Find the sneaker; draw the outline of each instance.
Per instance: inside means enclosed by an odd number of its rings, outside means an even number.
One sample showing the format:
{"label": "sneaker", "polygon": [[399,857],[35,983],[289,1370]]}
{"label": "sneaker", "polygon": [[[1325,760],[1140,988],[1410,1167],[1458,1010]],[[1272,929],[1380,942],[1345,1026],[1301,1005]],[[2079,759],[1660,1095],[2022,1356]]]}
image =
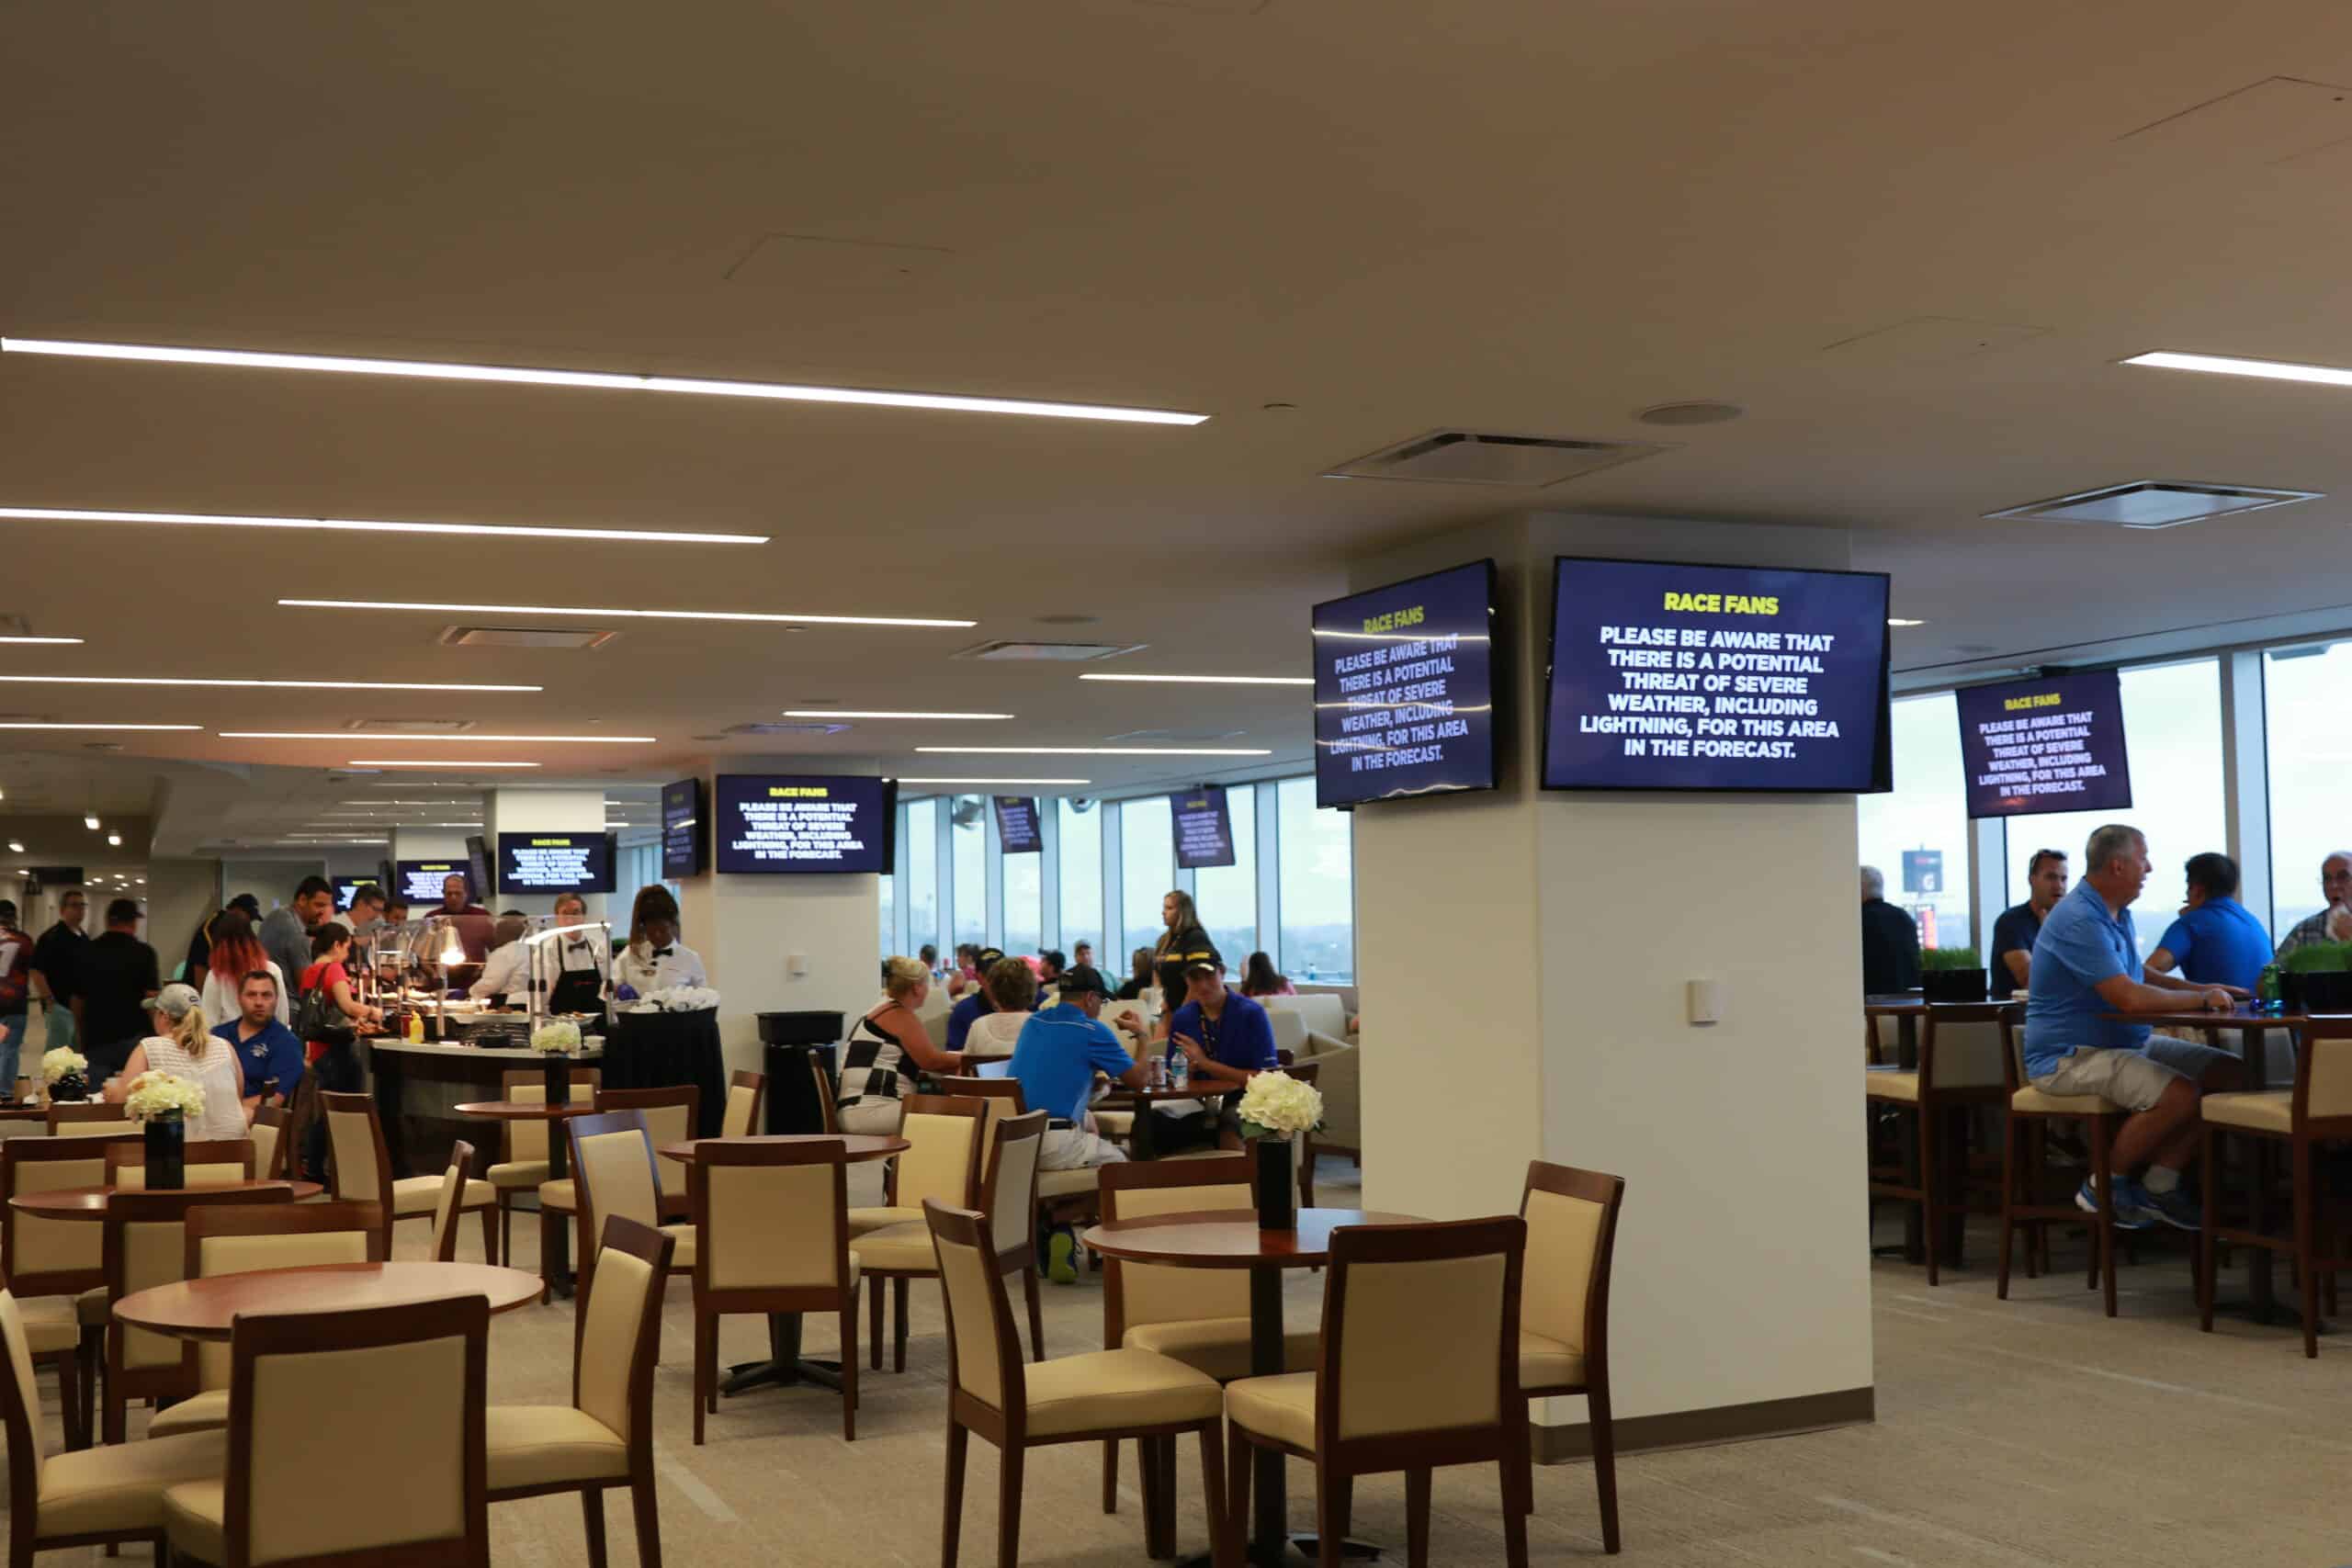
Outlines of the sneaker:
{"label": "sneaker", "polygon": [[2167,1192],[2158,1193],[2145,1189],[2143,1185],[2135,1183],[2138,1190],[2136,1195],[2144,1213],[2165,1224],[2183,1231],[2195,1232],[2201,1229],[2201,1201],[2184,1185]]}
{"label": "sneaker", "polygon": [[[2120,1176],[2111,1179],[2115,1224],[2118,1229],[2139,1230],[2148,1228],[2154,1219],[2147,1211],[2147,1204],[2152,1201],[2136,1181]],[[2098,1211],[2098,1196],[2091,1179],[2086,1178],[2075,1194],[2075,1206],[2086,1213],[2096,1214]]]}
{"label": "sneaker", "polygon": [[1077,1244],[1074,1236],[1067,1228],[1055,1231],[1049,1240],[1047,1273],[1049,1279],[1059,1284],[1075,1284],[1079,1278],[1076,1263]]}

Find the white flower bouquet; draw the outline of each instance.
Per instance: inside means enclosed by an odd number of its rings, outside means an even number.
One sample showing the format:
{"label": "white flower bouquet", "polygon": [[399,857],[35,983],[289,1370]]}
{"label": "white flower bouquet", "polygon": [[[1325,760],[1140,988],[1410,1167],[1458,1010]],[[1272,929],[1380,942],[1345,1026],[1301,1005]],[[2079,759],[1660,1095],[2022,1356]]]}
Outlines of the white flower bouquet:
{"label": "white flower bouquet", "polygon": [[66,1077],[84,1074],[88,1066],[86,1056],[69,1048],[61,1047],[47,1051],[40,1061],[45,1084],[54,1086]]}
{"label": "white flower bouquet", "polygon": [[1278,1070],[1260,1073],[1251,1077],[1237,1109],[1241,1133],[1246,1137],[1290,1136],[1321,1128],[1325,1109],[1322,1096],[1315,1087]]}
{"label": "white flower bouquet", "polygon": [[201,1115],[205,1108],[204,1089],[197,1083],[155,1069],[141,1074],[131,1084],[124,1104],[130,1118],[141,1122],[191,1120]]}
{"label": "white flower bouquet", "polygon": [[632,1013],[682,1012],[717,1010],[720,1001],[719,992],[710,987],[682,986],[643,993],[627,1010]]}
{"label": "white flower bouquet", "polygon": [[567,1021],[556,1021],[542,1025],[530,1035],[529,1045],[533,1051],[549,1055],[569,1053],[578,1050],[582,1043],[582,1035],[576,1024]]}

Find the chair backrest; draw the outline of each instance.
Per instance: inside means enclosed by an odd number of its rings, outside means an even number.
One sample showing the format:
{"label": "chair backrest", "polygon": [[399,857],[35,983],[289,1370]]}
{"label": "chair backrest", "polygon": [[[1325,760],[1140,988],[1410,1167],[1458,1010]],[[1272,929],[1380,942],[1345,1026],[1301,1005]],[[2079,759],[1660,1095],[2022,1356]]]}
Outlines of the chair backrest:
{"label": "chair backrest", "polygon": [[814,1139],[802,1143],[704,1143],[690,1168],[690,1194],[697,1237],[694,1284],[698,1300],[718,1292],[815,1292],[810,1306],[774,1310],[824,1310],[823,1298],[849,1289],[845,1145],[836,1140]]}
{"label": "chair backrest", "polygon": [[953,1208],[972,1209],[978,1202],[988,1102],[974,1098],[917,1095],[906,1098],[900,1134],[912,1146],[895,1159],[890,1176],[892,1206],[912,1208],[933,1197]]}
{"label": "chair backrest", "polygon": [[[544,1163],[549,1160],[548,1122],[542,1121],[510,1121],[503,1122],[503,1159],[509,1163]],[[510,1070],[502,1075],[502,1099],[517,1103],[544,1104],[547,1099],[544,1069]],[[571,1070],[570,1092],[573,1099],[593,1101],[601,1089],[601,1069],[574,1066]]]}
{"label": "chair backrest", "polygon": [[1001,1260],[1028,1259],[1035,1246],[1037,1177],[1049,1113],[1037,1111],[1004,1119],[994,1126],[984,1188],[983,1210],[989,1217],[993,1244]]}
{"label": "chair backrest", "polygon": [[1266,1010],[1272,1035],[1278,1053],[1285,1050],[1295,1054],[1305,1052],[1309,1032],[1308,1021],[1305,1014],[1295,1010],[1268,1007]]}
{"label": "chair backrest", "polygon": [[323,1092],[319,1097],[329,1130],[331,1191],[338,1201],[380,1202],[390,1212],[391,1180],[390,1160],[373,1097],[363,1093]]}
{"label": "chair backrest", "polygon": [[[251,1139],[189,1141],[183,1145],[184,1186],[192,1188],[226,1185],[255,1179],[256,1148]],[[107,1183],[124,1190],[145,1190],[146,1148],[143,1139],[109,1142],[106,1146]]]}
{"label": "chair backrest", "polygon": [[720,1137],[739,1137],[753,1135],[759,1132],[760,1112],[763,1104],[765,1077],[763,1073],[739,1069],[732,1074],[724,1104],[719,1133]]}
{"label": "chair backrest", "polygon": [[[1009,1427],[1025,1416],[1025,1378],[1002,1270],[984,1215],[973,1211],[954,1209],[927,1198],[922,1203],[942,1279],[950,1361],[951,1411],[958,1395],[1002,1415]],[[1013,1447],[1013,1433],[1008,1431],[1007,1448]]]}
{"label": "chair backrest", "polygon": [[[484,1297],[461,1295],[429,1303],[333,1313],[240,1315],[233,1324],[223,1535],[232,1563],[326,1561],[398,1545],[413,1549],[384,1562],[431,1562],[488,1568],[485,1387],[488,1303]],[[288,1487],[288,1480],[312,1472],[320,1455],[365,1455],[369,1472],[398,1484]]]}
{"label": "chair backrest", "polygon": [[2028,1084],[2023,1063],[2024,1007],[2013,1005],[2003,1010],[1997,1022],[2003,1043],[2001,1055],[2002,1080],[2005,1089],[2012,1097]]}
{"label": "chair backrest", "polygon": [[0,1258],[5,1260],[8,1286],[18,1297],[76,1292],[103,1285],[103,1237],[99,1227],[82,1221],[47,1219],[19,1213],[6,1199],[31,1192],[97,1187],[105,1183],[107,1142],[26,1138],[0,1141]]}
{"label": "chair backrest", "polygon": [[445,1170],[435,1203],[433,1223],[433,1255],[435,1262],[455,1262],[455,1247],[462,1196],[472,1168],[474,1150],[469,1143],[459,1140],[453,1144],[450,1164]]}
{"label": "chair backrest", "polygon": [[[654,1145],[695,1139],[699,1132],[699,1089],[690,1085],[640,1089],[599,1091],[596,1100],[598,1111],[638,1111],[642,1116]],[[662,1197],[684,1201],[686,1192],[685,1165],[683,1161],[656,1158]]]}
{"label": "chair backrest", "polygon": [[567,1123],[577,1190],[577,1210],[586,1235],[601,1235],[605,1219],[617,1215],[658,1230],[660,1224],[660,1181],[654,1168],[657,1160],[642,1113],[633,1110],[571,1118]]}
{"label": "chair backrest", "polygon": [[659,1349],[662,1286],[673,1260],[675,1240],[657,1230],[616,1215],[605,1221],[595,1287],[582,1311],[583,1323],[575,1352],[574,1405],[620,1437],[650,1470],[652,1377]]}
{"label": "chair backrest", "polygon": [[2313,1017],[2295,1030],[2296,1076],[2290,1104],[2294,1122],[2352,1117],[2352,1016]]}
{"label": "chair backrest", "polygon": [[1257,998],[1268,1012],[1293,1011],[1304,1016],[1310,1030],[1340,1038],[1346,1034],[1346,1009],[1342,997],[1331,992],[1303,992],[1294,996],[1274,996]]}
{"label": "chair backrest", "polygon": [[[102,1224],[107,1296],[110,1304],[134,1292],[182,1280],[185,1277],[186,1215],[198,1206],[289,1205],[292,1190],[285,1186],[220,1190],[119,1191],[110,1197]],[[110,1316],[107,1329],[108,1375],[128,1381],[120,1392],[131,1397],[193,1391],[197,1367],[193,1344],[126,1325]],[[151,1384],[141,1373],[167,1373],[161,1381]]]}
{"label": "chair backrest", "polygon": [[1025,1097],[1020,1081],[1010,1077],[988,1078],[966,1076],[948,1076],[936,1079],[943,1097],[982,1099],[986,1103],[987,1133],[981,1157],[984,1171],[991,1156],[997,1133],[1005,1121],[1026,1112]]}
{"label": "chair backrest", "polygon": [[837,1134],[842,1131],[838,1114],[839,1089],[834,1078],[828,1071],[821,1055],[812,1049],[806,1054],[813,1082],[815,1096],[820,1111],[821,1131],[828,1134]]}
{"label": "chair backrest", "polygon": [[45,1109],[45,1122],[51,1136],[78,1136],[141,1132],[141,1124],[130,1120],[121,1105],[98,1101],[59,1104],[51,1102]]}
{"label": "chair backrest", "polygon": [[8,1363],[0,1381],[0,1437],[5,1437],[9,1484],[7,1497],[12,1518],[30,1521],[35,1514],[45,1447],[40,1419],[41,1406],[27,1331],[15,1294],[0,1288],[0,1350]]}
{"label": "chair backrest", "polygon": [[2018,1009],[2017,1004],[2003,1002],[1939,1003],[1927,1005],[1919,1039],[1919,1081],[1936,1089],[1990,1089],[2005,1084],[2003,1059],[2007,1045],[2001,1025],[2005,1014]]}
{"label": "chair backrest", "polygon": [[284,1106],[264,1105],[257,1108],[250,1131],[254,1151],[254,1173],[259,1179],[276,1179],[285,1177],[286,1131],[289,1123],[289,1112]]}
{"label": "chair backrest", "polygon": [[1533,1160],[1529,1168],[1520,1213],[1527,1226],[1521,1327],[1526,1331],[1558,1342],[1585,1356],[1589,1373],[1605,1369],[1609,1292],[1615,1231],[1624,1187],[1623,1178]]}
{"label": "chair backrest", "polygon": [[[1104,1258],[1105,1348],[1120,1348],[1126,1329],[1147,1324],[1248,1317],[1250,1310],[1249,1279],[1245,1270],[1135,1263]],[[1106,1223],[1164,1213],[1253,1208],[1252,1164],[1249,1155],[1236,1152],[1195,1159],[1109,1164],[1099,1168],[1100,1201]]]}
{"label": "chair backrest", "polygon": [[[187,1211],[183,1278],[195,1279],[260,1270],[384,1260],[384,1215],[378,1204],[330,1202],[305,1204],[201,1204]],[[198,1388],[224,1391],[230,1385],[231,1356],[227,1344],[201,1343],[197,1346]]]}
{"label": "chair backrest", "polygon": [[1520,1309],[1526,1224],[1515,1215],[1443,1223],[1341,1227],[1331,1234],[1317,1403],[1318,1450],[1413,1433],[1491,1428],[1506,1445],[1517,1441],[1527,1416],[1518,1381]]}

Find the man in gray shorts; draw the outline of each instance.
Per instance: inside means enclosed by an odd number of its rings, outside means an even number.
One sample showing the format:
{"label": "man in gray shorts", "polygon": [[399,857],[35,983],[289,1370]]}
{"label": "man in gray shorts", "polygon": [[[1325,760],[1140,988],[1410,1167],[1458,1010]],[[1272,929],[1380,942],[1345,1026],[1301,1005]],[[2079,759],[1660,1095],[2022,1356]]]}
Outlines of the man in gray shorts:
{"label": "man in gray shorts", "polygon": [[[2187,1231],[2199,1228],[2198,1205],[2181,1190],[2181,1173],[2198,1146],[2199,1093],[2238,1088],[2244,1074],[2236,1055],[2151,1032],[2149,1026],[2109,1018],[2113,1014],[2172,1012],[2193,1007],[2226,1011],[2247,993],[2233,987],[2202,986],[2145,969],[2128,908],[2142,891],[2151,872],[2143,835],[2123,824],[2097,828],[2086,843],[2084,879],[2046,917],[2032,950],[2023,1053],[2026,1076],[2033,1087],[2053,1096],[2098,1096],[2132,1112],[2110,1149],[2110,1183],[2118,1223],[2138,1228],[2158,1221]],[[2097,1212],[2096,1190],[2087,1179],[2075,1195],[2078,1208]],[[2130,1172],[2145,1164],[2144,1179],[2133,1179]]]}

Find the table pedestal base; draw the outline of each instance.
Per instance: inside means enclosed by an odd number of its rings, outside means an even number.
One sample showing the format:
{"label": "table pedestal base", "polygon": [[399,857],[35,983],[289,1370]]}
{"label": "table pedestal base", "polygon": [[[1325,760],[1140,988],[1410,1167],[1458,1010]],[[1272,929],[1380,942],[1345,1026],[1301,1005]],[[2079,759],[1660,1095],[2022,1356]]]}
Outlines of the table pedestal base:
{"label": "table pedestal base", "polygon": [[771,1357],[768,1360],[741,1363],[729,1367],[719,1386],[721,1393],[731,1395],[752,1389],[770,1386],[787,1387],[805,1382],[817,1384],[839,1393],[842,1388],[840,1363],[804,1359],[800,1355],[803,1316],[797,1314],[770,1314]]}
{"label": "table pedestal base", "polygon": [[[1269,1551],[1254,1541],[1245,1551],[1244,1561],[1254,1568],[1295,1568],[1299,1562],[1318,1561],[1319,1538],[1310,1534],[1291,1535],[1286,1542]],[[1342,1542],[1340,1554],[1343,1561],[1378,1561],[1382,1556],[1381,1547],[1351,1539]],[[1214,1554],[1206,1552],[1178,1559],[1177,1568],[1214,1568]]]}

